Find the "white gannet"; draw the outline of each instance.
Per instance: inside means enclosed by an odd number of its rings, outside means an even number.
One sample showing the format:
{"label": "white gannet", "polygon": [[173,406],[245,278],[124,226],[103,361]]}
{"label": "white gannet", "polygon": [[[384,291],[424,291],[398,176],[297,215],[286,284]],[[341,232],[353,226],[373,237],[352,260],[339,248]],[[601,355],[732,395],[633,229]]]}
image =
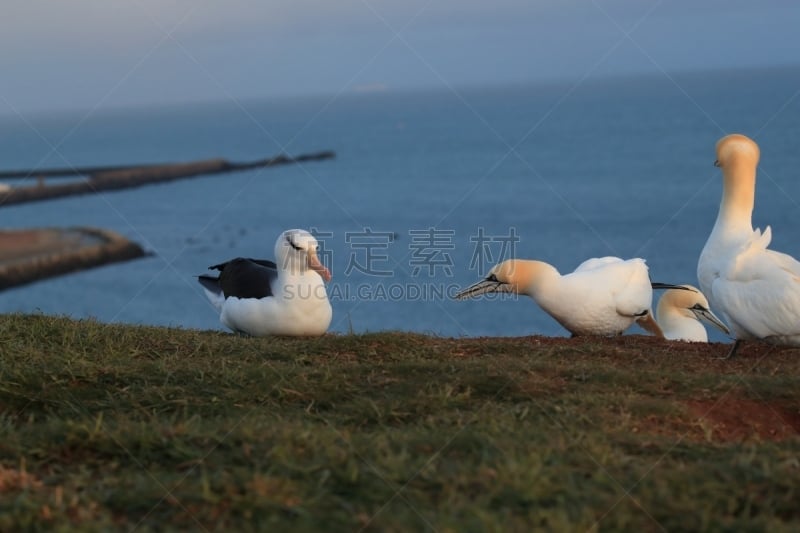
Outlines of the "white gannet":
{"label": "white gannet", "polygon": [[[707,299],[698,289],[690,285],[681,285],[680,287],[667,290],[660,299],[657,306],[656,320],[666,339],[673,340],[696,342],[708,342],[707,332],[702,322],[709,323],[727,334],[731,333],[722,321],[711,312]],[[654,284],[654,288],[659,288],[658,284]]]}
{"label": "white gannet", "polygon": [[716,166],[721,167],[723,175],[723,190],[719,213],[712,231],[700,255],[697,273],[701,289],[709,299],[713,307],[723,316],[733,332],[736,340],[727,357],[732,357],[742,340],[762,340],[775,344],[800,346],[800,263],[790,256],[767,248],[771,240],[771,230],[769,226],[762,232],[752,227],[752,212],[754,205],[756,170],[759,160],[760,152],[756,143],[744,135],[734,134],[722,138],[716,145]]}
{"label": "white gannet", "polygon": [[318,242],[309,232],[298,229],[284,231],[276,241],[274,252],[276,261],[238,258],[208,268],[221,271],[218,277],[202,275],[198,278],[211,302],[220,313],[220,321],[231,330],[255,336],[278,335],[301,336],[317,336],[326,333],[332,318],[332,309],[323,283],[332,279],[329,270],[321,264],[317,256]]}
{"label": "white gannet", "polygon": [[622,333],[635,321],[648,331],[658,336],[664,336],[652,316],[652,289],[645,260],[637,258],[626,260],[614,257],[588,259],[571,273],[562,275],[553,266],[541,261],[511,259],[494,266],[486,278],[455,294],[455,299],[465,299],[492,292],[521,294],[529,296],[543,309],[574,336],[591,335],[617,335]]}

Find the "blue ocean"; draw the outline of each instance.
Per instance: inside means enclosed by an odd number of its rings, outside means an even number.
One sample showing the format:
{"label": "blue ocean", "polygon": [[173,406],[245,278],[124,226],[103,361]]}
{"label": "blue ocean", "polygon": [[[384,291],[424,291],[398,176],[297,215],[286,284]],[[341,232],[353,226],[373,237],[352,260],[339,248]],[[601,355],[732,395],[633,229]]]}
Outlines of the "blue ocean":
{"label": "blue ocean", "polygon": [[[511,257],[541,259],[568,273],[586,258],[610,255],[646,258],[653,281],[696,284],[696,261],[716,218],[722,181],[714,162],[714,143],[726,133],[739,132],[755,138],[762,150],[753,224],[773,227],[773,248],[798,256],[800,209],[800,67],[615,78],[577,82],[395,93],[386,91],[266,101],[233,101],[168,107],[0,117],[0,164],[4,169],[170,162],[223,157],[235,162],[333,149],[333,160],[188,179],[155,186],[0,208],[2,227],[93,226],[112,229],[141,244],[152,256],[17,287],[0,294],[0,312],[37,312],[120,323],[160,325],[196,329],[223,329],[195,278],[210,265],[238,256],[271,258],[276,235],[288,228],[314,229],[323,245],[322,257],[334,274],[329,290],[334,312],[332,332],[402,330],[449,336],[567,335],[565,331],[528,298],[499,297],[470,301],[452,301],[454,291],[481,278],[496,261]],[[722,334],[710,331],[712,340],[727,340]]]}

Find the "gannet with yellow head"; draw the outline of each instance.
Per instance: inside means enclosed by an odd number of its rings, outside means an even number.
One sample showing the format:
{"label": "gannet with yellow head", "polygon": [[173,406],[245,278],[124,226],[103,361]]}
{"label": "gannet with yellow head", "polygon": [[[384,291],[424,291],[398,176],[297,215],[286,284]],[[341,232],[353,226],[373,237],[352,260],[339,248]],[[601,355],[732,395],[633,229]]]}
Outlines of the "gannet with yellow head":
{"label": "gannet with yellow head", "polygon": [[722,138],[716,145],[716,165],[722,169],[723,179],[722,199],[715,224],[699,258],[697,273],[701,289],[709,299],[713,308],[723,316],[733,332],[736,341],[728,356],[732,356],[742,340],[762,340],[775,344],[800,346],[800,263],[790,256],[767,248],[771,241],[771,229],[768,225],[763,232],[752,227],[752,212],[754,207],[756,172],[761,151],[756,143],[744,135],[733,134]]}
{"label": "gannet with yellow head", "polygon": [[614,256],[587,260],[571,273],[562,276],[554,266],[541,261],[516,259],[507,260],[493,267],[486,278],[457,293],[455,299],[467,299],[487,293],[514,293],[529,296],[545,311],[575,336],[592,335],[619,335],[636,321],[646,330],[658,336],[664,336],[652,316],[652,288],[645,260],[638,258],[623,260]]}
{"label": "gannet with yellow head", "polygon": [[710,310],[710,305],[706,298],[697,288],[690,285],[683,285],[679,288],[667,290],[658,301],[656,320],[666,339],[693,342],[708,342],[707,332],[702,322],[706,322],[727,334],[731,333],[723,322]]}

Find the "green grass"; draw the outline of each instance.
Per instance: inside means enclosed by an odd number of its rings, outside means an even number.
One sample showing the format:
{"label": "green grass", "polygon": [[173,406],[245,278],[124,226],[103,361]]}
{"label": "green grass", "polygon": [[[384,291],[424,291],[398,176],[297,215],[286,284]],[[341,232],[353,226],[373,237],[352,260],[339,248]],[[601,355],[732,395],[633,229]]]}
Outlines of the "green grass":
{"label": "green grass", "polygon": [[676,344],[636,335],[612,339],[446,339],[403,333],[332,336],[317,339],[247,338],[215,332],[113,325],[43,316],[4,315],[0,325],[0,529],[121,530],[419,531],[742,530],[796,531],[800,525],[800,351],[749,345],[733,361],[719,361],[727,346]]}

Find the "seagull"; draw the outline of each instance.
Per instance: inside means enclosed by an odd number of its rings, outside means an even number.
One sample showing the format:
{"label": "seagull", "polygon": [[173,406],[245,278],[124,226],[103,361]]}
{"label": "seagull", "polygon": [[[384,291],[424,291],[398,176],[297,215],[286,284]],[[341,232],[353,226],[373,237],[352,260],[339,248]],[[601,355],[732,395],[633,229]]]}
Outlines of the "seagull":
{"label": "seagull", "polygon": [[[517,259],[506,260],[493,267],[486,278],[466,288],[455,295],[455,299],[467,299],[487,293],[515,293],[529,296],[545,311],[574,336],[597,335],[605,336],[621,334],[635,322],[656,336],[663,337],[662,331],[653,318],[652,306],[652,288],[644,258],[636,258],[625,260],[615,257],[603,257],[586,260],[570,274],[561,275],[554,266],[541,261]],[[659,283],[661,288],[671,288],[676,286]]]}
{"label": "seagull", "polygon": [[332,309],[323,283],[331,280],[331,273],[317,258],[318,242],[309,232],[299,229],[283,231],[276,241],[274,250],[276,262],[268,260],[237,258],[208,268],[220,272],[218,276],[202,275],[197,277],[212,304],[220,314],[220,322],[233,331],[254,336],[278,335],[295,336],[318,336],[326,333],[332,318]]}
{"label": "seagull", "polygon": [[[710,324],[727,334],[731,334],[729,330],[721,320],[711,312],[709,304],[706,298],[696,287],[689,285],[682,285],[677,288],[673,288],[666,291],[658,302],[656,320],[666,339],[693,342],[707,342],[708,338],[706,330],[701,321]],[[657,286],[653,288],[661,288]]]}
{"label": "seagull", "polygon": [[760,155],[759,146],[753,141],[742,134],[733,134],[722,138],[716,145],[716,165],[723,170],[723,193],[717,220],[699,258],[697,272],[700,288],[708,297],[713,307],[723,316],[733,332],[735,341],[726,358],[732,357],[743,340],[762,340],[773,344],[800,346],[800,263],[789,255],[768,249],[771,239],[771,229],[768,225],[765,230],[753,229],[751,217],[754,205],[756,170]]}

